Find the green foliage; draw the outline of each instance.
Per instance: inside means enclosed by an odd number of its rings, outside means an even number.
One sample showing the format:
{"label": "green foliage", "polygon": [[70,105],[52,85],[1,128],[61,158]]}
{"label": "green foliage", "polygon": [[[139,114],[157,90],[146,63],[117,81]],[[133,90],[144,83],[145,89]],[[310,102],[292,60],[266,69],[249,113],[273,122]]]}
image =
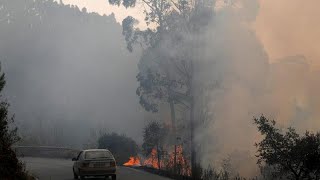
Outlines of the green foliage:
{"label": "green foliage", "polygon": [[320,134],[318,133],[314,134],[307,131],[304,135],[299,135],[294,129],[290,127],[284,132],[277,128],[276,127],[276,122],[273,120],[268,120],[266,117],[262,116],[259,118],[255,118],[254,122],[257,126],[259,131],[265,138],[260,142],[255,144],[258,149],[257,154],[258,159],[258,164],[262,165],[263,162],[272,167],[276,170],[276,176],[282,176],[286,178],[295,179],[320,179]]}
{"label": "green foliage", "polygon": [[[145,15],[144,21],[148,25],[152,24],[153,28],[148,28],[142,31],[134,26],[139,22],[131,16],[129,16],[123,20],[122,24],[123,28],[123,34],[125,37],[127,43],[127,47],[130,52],[133,50],[133,45],[138,44],[146,49],[154,47],[158,44],[161,38],[167,31],[171,29],[170,27],[175,26],[177,20],[173,21],[171,19],[176,19],[180,17],[186,17],[184,12],[188,9],[189,10],[192,6],[190,1],[183,0],[179,0],[176,2],[172,0],[146,0],[148,1],[142,0],[141,3],[148,7],[144,10],[142,10]],[[109,4],[119,6],[122,4],[125,8],[133,7],[139,2],[135,0],[109,0]],[[176,17],[172,18],[173,14]],[[176,13],[177,10],[180,13]]]}
{"label": "green foliage", "polygon": [[[127,43],[127,48],[131,53],[133,50],[133,45],[138,44],[145,47],[146,49],[153,46],[157,42],[158,38],[158,32],[150,29],[151,28],[147,28],[147,29],[142,31],[134,26],[137,25],[138,21],[134,18],[131,16],[127,16],[122,22],[123,31],[122,31],[124,36]],[[163,22],[163,18],[160,18],[164,16],[163,11],[164,6],[163,5],[167,0],[163,1],[153,0],[143,1],[141,2],[148,7],[149,11],[145,10],[143,11],[145,15],[145,21],[149,26],[150,22],[155,23],[160,26],[161,23],[160,23],[159,19]],[[118,6],[122,5],[126,8],[133,7],[136,5],[137,1],[135,0],[109,0],[109,4]]]}
{"label": "green foliage", "polygon": [[[142,30],[136,27],[137,22],[133,17],[129,16],[123,20],[122,24],[123,30],[123,34],[127,43],[127,47],[130,52],[133,51],[133,45],[138,44],[145,49],[140,61],[139,68],[139,73],[136,78],[140,85],[137,90],[137,95],[139,96],[141,105],[146,110],[152,112],[158,112],[158,103],[165,102],[185,103],[187,97],[191,87],[190,86],[193,73],[192,64],[192,57],[190,49],[186,49],[186,42],[182,34],[189,34],[189,36],[193,36],[192,32],[205,26],[209,22],[212,9],[212,0],[191,1],[183,0],[144,0],[140,2],[146,5],[147,9],[143,11],[145,15],[145,22],[147,25],[151,24],[157,28]],[[132,6],[139,2],[135,0],[109,0],[109,4],[120,6],[121,4],[126,7]],[[162,48],[167,47],[168,49]]]}
{"label": "green foliage", "polygon": [[137,41],[138,35],[137,37],[137,33],[134,33],[134,27],[137,23],[137,19],[136,21],[132,16],[127,16],[122,22],[122,26],[123,30],[122,34],[123,34],[127,43],[127,48],[131,53],[133,50],[133,44]]}
{"label": "green foliage", "polygon": [[111,151],[115,157],[118,164],[123,164],[128,161],[131,156],[136,156],[138,152],[138,147],[135,141],[132,139],[124,135],[120,135],[116,133],[111,133],[107,134],[104,134],[99,137],[98,142],[98,148],[107,149]]}
{"label": "green foliage", "polygon": [[149,68],[145,73],[140,72],[137,76],[137,80],[140,82],[140,86],[137,89],[136,93],[140,98],[140,104],[144,107],[146,111],[156,113],[154,112],[158,112],[158,105],[160,101],[166,101],[175,100],[172,98],[174,98],[172,94],[173,90],[184,86],[184,83],[180,81],[175,80],[171,80],[164,76],[156,72],[152,72]]}

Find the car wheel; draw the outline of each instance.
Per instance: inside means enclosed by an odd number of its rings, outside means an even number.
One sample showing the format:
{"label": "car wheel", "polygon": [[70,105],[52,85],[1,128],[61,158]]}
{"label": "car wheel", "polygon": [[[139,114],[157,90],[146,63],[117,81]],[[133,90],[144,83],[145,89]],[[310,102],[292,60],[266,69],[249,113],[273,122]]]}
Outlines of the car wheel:
{"label": "car wheel", "polygon": [[78,179],[78,174],[77,176],[74,172],[74,179]]}
{"label": "car wheel", "polygon": [[78,176],[75,172],[73,168],[73,171],[74,179],[78,179]]}
{"label": "car wheel", "polygon": [[116,180],[116,175],[112,175],[112,180]]}

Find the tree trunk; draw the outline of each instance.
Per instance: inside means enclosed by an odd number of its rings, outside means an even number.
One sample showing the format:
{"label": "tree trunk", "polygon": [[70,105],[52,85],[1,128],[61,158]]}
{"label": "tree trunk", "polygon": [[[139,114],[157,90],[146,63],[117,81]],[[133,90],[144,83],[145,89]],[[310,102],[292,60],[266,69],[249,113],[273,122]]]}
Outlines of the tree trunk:
{"label": "tree trunk", "polygon": [[159,145],[157,145],[157,153],[158,165],[159,171],[161,168],[161,156],[160,152]]}
{"label": "tree trunk", "polygon": [[190,105],[190,136],[191,152],[191,169],[192,177],[195,178],[196,172],[196,155],[194,139],[194,131],[195,129],[194,125],[195,127],[194,120],[194,102],[193,97],[192,97]]}
{"label": "tree trunk", "polygon": [[177,144],[176,129],[175,114],[174,101],[172,100],[170,100],[170,108],[171,114],[172,128],[174,139],[174,163],[173,168],[174,174],[176,174],[176,170],[177,158],[176,159],[177,151],[176,153],[177,148]]}

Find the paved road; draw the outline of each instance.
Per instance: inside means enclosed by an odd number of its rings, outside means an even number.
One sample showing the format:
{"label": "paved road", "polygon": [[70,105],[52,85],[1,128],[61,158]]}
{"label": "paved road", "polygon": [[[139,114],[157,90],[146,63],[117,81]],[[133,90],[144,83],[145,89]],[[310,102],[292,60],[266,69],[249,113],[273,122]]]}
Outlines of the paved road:
{"label": "paved road", "polygon": [[[27,170],[36,175],[41,180],[73,180],[72,167],[73,162],[69,160],[56,159],[36,158],[32,158],[27,157],[20,159],[27,164],[26,165]],[[134,169],[123,167],[119,167],[117,171],[117,180],[170,180],[170,179],[151,174],[146,172]],[[96,180],[96,178],[88,178],[91,180]],[[102,180],[102,178],[98,179]]]}

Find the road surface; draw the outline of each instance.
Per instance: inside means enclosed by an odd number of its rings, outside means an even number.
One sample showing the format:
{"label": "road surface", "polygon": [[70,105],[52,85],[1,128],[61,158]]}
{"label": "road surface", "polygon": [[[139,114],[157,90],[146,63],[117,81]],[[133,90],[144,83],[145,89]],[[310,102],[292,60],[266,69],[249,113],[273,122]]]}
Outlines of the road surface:
{"label": "road surface", "polygon": [[[26,157],[25,158],[21,158],[22,161],[26,163],[26,167],[28,171],[37,176],[41,180],[73,180],[72,166],[73,162],[70,160],[56,159],[38,158],[34,158]],[[119,167],[117,171],[117,180],[170,180],[170,179],[151,174],[146,172],[130,168],[123,167]],[[99,178],[87,178],[90,180],[94,180]],[[100,178],[99,180],[101,180],[104,178]]]}

